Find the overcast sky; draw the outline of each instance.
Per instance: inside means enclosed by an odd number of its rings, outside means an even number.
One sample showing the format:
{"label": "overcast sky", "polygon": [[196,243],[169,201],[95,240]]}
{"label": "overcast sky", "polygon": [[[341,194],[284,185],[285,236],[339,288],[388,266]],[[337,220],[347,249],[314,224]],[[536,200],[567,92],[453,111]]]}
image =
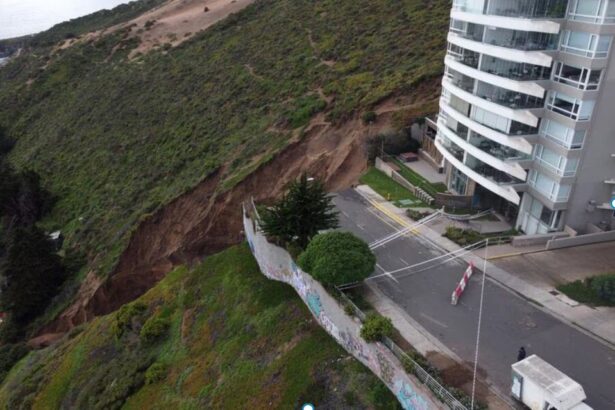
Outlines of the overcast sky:
{"label": "overcast sky", "polygon": [[47,29],[58,23],[77,17],[85,15],[104,8],[110,9],[122,3],[127,3],[129,0],[0,0],[0,39],[16,37],[28,34],[36,33]]}

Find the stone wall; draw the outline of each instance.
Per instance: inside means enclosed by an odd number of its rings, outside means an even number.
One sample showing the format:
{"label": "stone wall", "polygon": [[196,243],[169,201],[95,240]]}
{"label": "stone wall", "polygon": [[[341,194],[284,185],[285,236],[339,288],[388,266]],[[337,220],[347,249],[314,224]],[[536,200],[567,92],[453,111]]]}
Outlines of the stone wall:
{"label": "stone wall", "polygon": [[429,409],[446,409],[444,405],[437,400],[426,387],[406,373],[401,363],[393,353],[382,343],[368,343],[360,337],[361,324],[359,320],[346,314],[344,308],[325,290],[321,284],[297,267],[288,252],[284,249],[269,243],[257,228],[257,224],[244,211],[244,227],[247,240],[263,274],[270,279],[285,282],[294,288],[318,322],[340,345],[379,377],[396,396],[404,409],[424,410]]}

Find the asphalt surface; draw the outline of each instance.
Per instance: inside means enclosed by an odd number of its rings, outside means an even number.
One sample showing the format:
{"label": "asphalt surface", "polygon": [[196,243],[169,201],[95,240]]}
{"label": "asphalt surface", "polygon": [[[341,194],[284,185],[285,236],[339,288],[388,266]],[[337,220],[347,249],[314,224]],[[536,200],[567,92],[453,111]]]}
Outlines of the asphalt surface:
{"label": "asphalt surface", "polygon": [[[524,345],[529,355],[536,353],[582,385],[588,397],[586,403],[598,410],[615,409],[615,351],[591,337],[555,318],[524,299],[488,279],[485,288],[479,360],[479,370],[505,394],[510,391],[511,377],[510,365],[515,361],[519,348]],[[429,269],[416,269],[395,274],[397,282],[386,276],[373,280],[382,292],[433,335],[465,361],[473,363],[475,348],[482,273],[476,271],[457,307],[450,304],[451,294],[467,266],[463,261],[450,261],[436,266],[436,262],[427,265]],[[352,232],[369,243],[386,236],[400,228],[397,224],[375,209],[353,189],[337,195],[334,201],[340,213],[341,228]],[[389,272],[439,256],[445,253],[423,238],[414,235],[397,239],[376,250],[378,268],[374,275]]]}

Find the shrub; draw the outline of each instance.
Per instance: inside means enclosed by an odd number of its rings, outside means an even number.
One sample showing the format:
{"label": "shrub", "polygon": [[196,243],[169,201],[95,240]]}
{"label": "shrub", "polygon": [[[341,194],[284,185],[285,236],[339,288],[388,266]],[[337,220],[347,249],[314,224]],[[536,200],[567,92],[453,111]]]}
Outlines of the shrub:
{"label": "shrub", "polygon": [[303,270],[309,273],[317,280],[326,285],[339,285],[361,281],[369,276],[374,270],[376,259],[366,243],[352,234],[344,232],[328,232],[317,236],[311,241],[306,250],[299,256],[298,263]]}
{"label": "shrub", "polygon": [[29,350],[24,343],[19,343],[17,344],[6,344],[0,347],[0,382],[2,382],[7,374],[13,366],[16,363],[27,354]]}
{"label": "shrub", "polygon": [[161,363],[157,362],[149,367],[145,373],[145,380],[146,384],[154,384],[164,379],[166,375],[167,370],[165,365]]}
{"label": "shrub", "polygon": [[364,124],[369,124],[375,122],[377,119],[377,114],[373,111],[366,111],[362,116],[362,120]]}
{"label": "shrub", "polygon": [[169,327],[169,323],[166,319],[156,316],[152,316],[145,322],[140,332],[140,339],[145,343],[152,343],[158,339],[166,333]]}
{"label": "shrub", "polygon": [[463,246],[478,242],[479,242],[485,238],[479,232],[472,230],[466,230],[452,226],[446,228],[444,236],[461,246]]}
{"label": "shrub", "polygon": [[120,338],[126,330],[133,330],[133,319],[141,314],[146,311],[147,307],[144,303],[140,302],[136,302],[134,303],[125,305],[121,307],[115,317],[115,319],[112,325],[112,330],[116,338]]}
{"label": "shrub", "polygon": [[412,219],[416,221],[420,220],[431,214],[430,212],[423,212],[413,209],[408,209],[406,212],[407,216]]}
{"label": "shrub", "polygon": [[389,337],[392,335],[394,328],[391,319],[372,312],[368,314],[360,332],[361,336],[368,342],[375,342],[381,340],[384,336]]}
{"label": "shrub", "polygon": [[591,287],[598,295],[602,299],[606,301],[611,303],[615,303],[615,274],[608,274],[610,275],[597,276],[591,280]]}

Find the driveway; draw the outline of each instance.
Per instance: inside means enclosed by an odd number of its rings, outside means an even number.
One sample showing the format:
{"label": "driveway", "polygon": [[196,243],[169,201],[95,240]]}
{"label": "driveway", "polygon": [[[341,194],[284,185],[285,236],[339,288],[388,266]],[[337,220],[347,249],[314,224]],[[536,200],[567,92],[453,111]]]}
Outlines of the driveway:
{"label": "driveway", "polygon": [[[529,354],[537,354],[583,385],[588,396],[587,402],[596,409],[615,409],[615,351],[591,337],[551,316],[527,301],[492,282],[487,280],[485,292],[479,368],[504,394],[508,394],[510,387],[510,366],[515,359],[520,346],[525,346]],[[466,267],[465,262],[451,261],[428,269],[418,270],[414,273],[403,271],[395,275],[396,281],[386,276],[374,281],[383,293],[434,336],[465,361],[474,362],[474,356],[480,289],[481,272],[476,272],[457,307],[450,304],[450,296]],[[334,201],[340,212],[340,222],[342,229],[350,231],[370,243],[400,229],[397,224],[375,209],[353,189],[336,195]],[[393,271],[443,254],[442,250],[422,237],[412,236],[398,239],[376,250],[379,267],[376,274]]]}

